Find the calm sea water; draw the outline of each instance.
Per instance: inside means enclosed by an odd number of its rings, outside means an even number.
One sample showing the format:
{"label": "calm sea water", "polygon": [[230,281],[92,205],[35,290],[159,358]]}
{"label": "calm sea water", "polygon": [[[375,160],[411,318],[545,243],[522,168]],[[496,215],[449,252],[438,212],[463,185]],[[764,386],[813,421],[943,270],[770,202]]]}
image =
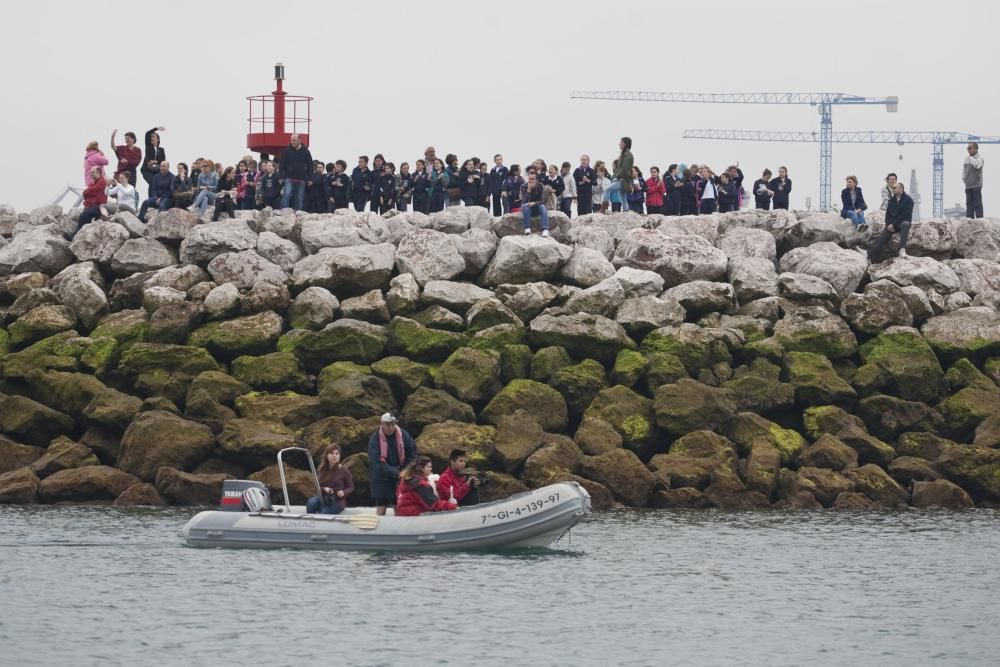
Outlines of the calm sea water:
{"label": "calm sea water", "polygon": [[326,552],[201,550],[184,547],[177,532],[192,511],[9,507],[0,509],[0,665],[734,665],[996,665],[1000,651],[1000,512],[805,513],[619,512],[594,514],[554,550],[527,553],[369,554]]}

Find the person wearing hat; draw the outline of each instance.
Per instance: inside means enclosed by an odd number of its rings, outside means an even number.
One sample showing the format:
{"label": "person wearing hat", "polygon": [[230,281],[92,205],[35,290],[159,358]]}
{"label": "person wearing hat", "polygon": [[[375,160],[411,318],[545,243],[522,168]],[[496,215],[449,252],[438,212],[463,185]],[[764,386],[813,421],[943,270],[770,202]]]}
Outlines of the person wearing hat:
{"label": "person wearing hat", "polygon": [[396,417],[391,413],[384,413],[378,429],[370,438],[368,445],[370,491],[379,516],[385,515],[387,507],[396,505],[396,490],[401,470],[412,463],[416,458],[416,446],[412,436],[398,425]]}

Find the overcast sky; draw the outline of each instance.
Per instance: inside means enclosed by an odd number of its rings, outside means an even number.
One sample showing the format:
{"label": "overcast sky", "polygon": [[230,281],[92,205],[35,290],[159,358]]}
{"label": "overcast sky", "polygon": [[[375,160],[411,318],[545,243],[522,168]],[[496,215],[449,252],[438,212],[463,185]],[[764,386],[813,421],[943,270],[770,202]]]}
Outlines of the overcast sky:
{"label": "overcast sky", "polygon": [[[1000,41],[989,32],[1000,16],[996,3],[980,0],[738,2],[729,0],[695,3],[633,0],[627,3],[491,2],[195,2],[34,2],[4,3],[0,80],[5,99],[0,136],[9,158],[0,165],[0,201],[24,211],[49,201],[67,184],[81,182],[85,144],[94,139],[106,150],[112,129],[141,133],[153,126],[164,125],[163,144],[170,162],[204,156],[232,165],[246,152],[247,96],[271,92],[274,61],[286,65],[286,91],[315,97],[310,149],[318,160],[345,159],[352,167],[359,154],[385,153],[387,160],[413,162],[432,143],[438,152],[487,158],[500,151],[511,162],[576,160],[581,153],[611,162],[621,135],[632,136],[637,165],[706,162],[718,170],[737,160],[752,179],[765,167],[787,165],[793,182],[792,207],[818,206],[818,145],[737,143],[681,139],[684,128],[709,128],[817,131],[820,118],[813,107],[682,104],[570,100],[572,89],[701,92],[841,92],[869,96],[900,96],[899,114],[874,106],[834,107],[834,130],[948,130],[1000,136],[1000,88],[995,84]],[[834,145],[834,200],[846,175],[854,172],[875,202],[885,172],[918,170],[925,218],[931,210],[931,147],[927,145]],[[984,146],[986,215],[1000,215],[1000,146]],[[945,207],[964,200],[961,172],[964,146],[946,147]]]}

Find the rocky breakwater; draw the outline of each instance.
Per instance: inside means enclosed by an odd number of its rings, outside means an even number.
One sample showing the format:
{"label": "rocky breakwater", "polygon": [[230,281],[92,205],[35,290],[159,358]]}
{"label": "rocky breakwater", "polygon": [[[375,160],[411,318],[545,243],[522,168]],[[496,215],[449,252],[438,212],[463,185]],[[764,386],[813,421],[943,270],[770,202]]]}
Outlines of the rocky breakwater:
{"label": "rocky breakwater", "polygon": [[[366,442],[382,412],[394,410],[440,470],[453,447],[465,447],[475,467],[488,471],[487,497],[498,497],[559,480],[576,480],[590,490],[596,506],[858,508],[997,505],[1000,497],[1000,220],[931,220],[914,225],[907,258],[871,264],[856,248],[870,242],[835,215],[776,211],[675,218],[626,213],[569,218],[552,213],[552,238],[522,236],[519,216],[495,218],[479,208],[458,208],[435,214],[309,214],[266,210],[215,224],[180,209],[154,215],[147,226],[126,212],[86,226],[71,240],[76,213],[48,206],[26,214],[0,209],[0,503],[214,504],[226,477],[260,479],[277,491],[276,451],[299,444],[318,454],[330,441],[341,442],[358,487],[354,503],[368,503]],[[311,492],[306,472],[290,474],[293,502]]]}

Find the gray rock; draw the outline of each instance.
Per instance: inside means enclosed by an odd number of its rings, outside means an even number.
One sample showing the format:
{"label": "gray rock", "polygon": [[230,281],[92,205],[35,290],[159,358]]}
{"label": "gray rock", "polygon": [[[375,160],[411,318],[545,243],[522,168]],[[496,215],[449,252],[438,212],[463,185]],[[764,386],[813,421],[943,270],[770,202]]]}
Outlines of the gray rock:
{"label": "gray rock", "polygon": [[95,327],[98,323],[109,311],[109,304],[107,296],[99,284],[94,281],[77,276],[73,276],[61,283],[57,292],[62,303],[71,310],[84,327],[89,330]]}
{"label": "gray rock", "polygon": [[773,337],[789,351],[818,353],[832,360],[848,358],[857,352],[857,339],[850,327],[839,317],[820,307],[803,306],[786,313],[784,317],[775,324]]}
{"label": "gray rock", "polygon": [[535,282],[522,284],[504,284],[497,287],[496,296],[523,321],[527,322],[535,317],[556,300],[559,295],[559,288],[547,282]]}
{"label": "gray rock", "polygon": [[43,228],[16,235],[12,241],[0,249],[0,276],[30,272],[39,272],[51,275],[57,273],[77,259],[71,251],[69,243],[63,237]]}
{"label": "gray rock", "polygon": [[386,302],[380,290],[376,289],[359,296],[345,299],[340,305],[343,317],[363,321],[379,324],[389,323],[390,313]]}
{"label": "gray rock", "polygon": [[494,220],[487,210],[480,207],[453,207],[442,211],[433,213],[429,217],[430,228],[448,234],[461,234],[471,228],[488,229]]}
{"label": "gray rock", "polygon": [[936,314],[926,292],[918,287],[914,286],[901,287],[901,294],[906,304],[907,308],[913,317],[914,323],[918,324],[935,315]]}
{"label": "gray rock", "polygon": [[666,234],[656,230],[634,229],[629,231],[617,247],[613,263],[615,267],[629,267],[653,271],[663,277],[667,288],[692,280],[721,280],[726,276],[728,260],[725,254],[701,236],[686,234]]}
{"label": "gray rock", "polygon": [[474,228],[465,231],[459,235],[450,235],[449,237],[454,244],[456,249],[465,261],[464,273],[470,275],[478,275],[489,263],[495,253],[499,243],[498,237],[487,229]]}
{"label": "gray rock", "polygon": [[241,314],[248,315],[272,311],[278,313],[285,313],[291,305],[291,296],[285,284],[279,284],[266,281],[260,281],[253,284],[241,298]]}
{"label": "gray rock", "polygon": [[414,314],[412,319],[425,327],[455,332],[461,332],[465,326],[465,321],[463,317],[440,305],[432,305]]}
{"label": "gray rock", "polygon": [[[822,243],[831,243],[837,245],[843,245],[855,232],[853,225],[848,221],[835,212],[817,212],[801,212],[801,216],[797,222],[784,229],[780,234],[781,243],[786,247],[797,248],[807,248]],[[810,271],[800,271],[806,273]]]}
{"label": "gray rock", "polygon": [[266,208],[256,213],[255,220],[253,224],[255,230],[260,234],[267,232],[271,232],[284,239],[288,239],[295,235],[297,228],[297,220],[295,214],[287,215],[276,215],[270,208]]}
{"label": "gray rock", "polygon": [[634,344],[620,324],[599,315],[584,313],[576,313],[571,315],[557,316],[541,315],[530,322],[529,333],[533,347],[564,346],[572,356],[579,358],[590,358],[609,364],[622,348],[635,348]]}
{"label": "gray rock", "polygon": [[612,264],[600,251],[582,246],[575,246],[569,259],[558,272],[560,278],[581,287],[586,288],[594,286],[615,274],[615,268]]}
{"label": "gray rock", "polygon": [[[521,213],[510,213],[496,219],[490,218],[491,222],[490,229],[501,239],[508,236],[523,236],[523,217]],[[548,212],[549,222],[549,230],[552,238],[558,242],[568,243],[569,230],[571,226],[569,219],[561,212],[550,208]],[[532,219],[532,229],[534,234],[541,234],[541,224],[539,215],[535,215]]]}
{"label": "gray rock", "polygon": [[716,245],[719,239],[719,215],[700,215],[676,217],[666,217],[661,219],[661,223],[657,228],[661,233],[699,236],[712,245]]}
{"label": "gray rock", "polygon": [[241,295],[236,285],[232,283],[224,283],[212,289],[204,300],[203,309],[207,320],[223,319],[235,316],[239,313],[241,304]]}
{"label": "gray rock", "polygon": [[249,289],[255,282],[262,281],[282,284],[288,281],[288,276],[280,267],[257,254],[253,249],[239,252],[227,253],[215,257],[208,265],[208,270],[215,282],[220,285],[229,282],[234,283],[239,289]]}
{"label": "gray rock", "polygon": [[104,265],[109,265],[114,255],[130,237],[128,230],[123,226],[109,222],[95,221],[82,227],[71,242],[70,249],[80,262],[94,261]]}
{"label": "gray rock", "polygon": [[198,215],[185,209],[173,208],[166,211],[152,213],[152,217],[148,222],[145,232],[147,238],[168,242],[175,246],[187,237],[195,227],[202,223]]}
{"label": "gray rock", "polygon": [[678,325],[684,322],[686,311],[677,301],[661,299],[655,296],[646,295],[626,299],[618,309],[615,319],[632,337],[638,339],[643,337],[652,330],[671,325]]}
{"label": "gray rock", "polygon": [[864,276],[868,266],[867,257],[857,252],[843,248],[831,242],[820,242],[808,247],[795,248],[781,257],[779,264],[781,272],[803,273],[821,278],[833,286],[841,299],[856,290]]}
{"label": "gray rock", "polygon": [[932,290],[944,295],[959,291],[961,282],[953,270],[943,263],[927,257],[914,257],[908,256],[904,258],[893,258],[885,262],[871,266],[869,273],[872,281],[887,279],[903,287],[912,285],[927,290]]}
{"label": "gray rock", "polygon": [[186,264],[206,264],[220,254],[256,249],[258,237],[243,220],[224,221],[198,225],[194,227],[180,245],[180,260]]}
{"label": "gray rock", "polygon": [[157,286],[163,286],[185,292],[197,284],[209,280],[210,276],[203,268],[193,265],[186,265],[182,266],[172,266],[157,270],[151,274],[144,284],[148,287]]}
{"label": "gray rock", "polygon": [[956,241],[956,253],[959,257],[967,259],[982,259],[994,262],[1000,262],[1000,220],[989,218],[981,218],[979,219],[966,219],[958,222],[955,229]]}
{"label": "gray rock", "polygon": [[856,331],[869,334],[876,335],[890,326],[911,326],[914,318],[907,305],[907,299],[901,287],[886,279],[867,284],[864,294],[852,293],[842,302],[840,310],[842,315]]}
{"label": "gray rock", "polygon": [[738,257],[749,257],[765,259],[775,263],[777,255],[774,235],[763,229],[745,228],[733,228],[725,233],[717,242],[717,246],[731,259]]}
{"label": "gray rock", "polygon": [[422,285],[433,280],[450,280],[466,270],[466,261],[457,249],[450,236],[442,232],[426,229],[417,229],[402,238],[396,250],[396,266],[400,273],[410,273],[418,283]]}
{"label": "gray rock", "polygon": [[128,276],[139,272],[153,271],[177,264],[177,257],[174,251],[156,239],[150,238],[128,239],[112,257],[111,267],[114,274],[120,276]]}
{"label": "gray rock", "polygon": [[840,301],[840,296],[829,282],[821,278],[804,273],[784,272],[778,276],[779,296],[794,301],[808,302],[816,300],[826,300],[835,304]]}
{"label": "gray rock", "polygon": [[598,251],[609,261],[613,258],[615,245],[614,240],[608,231],[602,228],[589,225],[572,225],[568,233],[567,241],[577,247],[583,247]]}
{"label": "gray rock", "polygon": [[302,247],[307,254],[314,254],[325,248],[340,248],[354,246],[383,244],[389,240],[388,228],[384,219],[373,214],[345,214],[341,215],[331,215],[311,216],[300,223],[299,232]]}
{"label": "gray rock", "polygon": [[336,248],[323,248],[313,255],[308,255],[295,264],[293,272],[294,285],[298,288],[317,286],[324,287],[332,291],[341,290],[355,294],[363,293],[373,289],[381,289],[387,285],[395,267],[395,247],[390,243],[382,243],[377,245]]}
{"label": "gray rock", "polygon": [[1000,291],[1000,263],[982,259],[955,259],[942,262],[958,276],[960,290],[971,296],[975,296],[981,292]]}
{"label": "gray rock", "polygon": [[118,225],[124,228],[129,234],[130,238],[141,238],[146,235],[147,225],[140,220],[137,216],[127,211],[121,211],[116,213],[110,218],[110,223]]}
{"label": "gray rock", "polygon": [[732,313],[737,312],[735,289],[731,284],[704,280],[694,280],[666,290],[661,296],[662,299],[677,301],[688,313],[699,314],[711,312]]}
{"label": "gray rock", "polygon": [[408,315],[416,311],[420,301],[421,289],[415,278],[411,274],[405,273],[397,276],[390,281],[388,290],[385,299],[391,315]]}
{"label": "gray rock", "polygon": [[143,308],[146,312],[151,314],[165,306],[173,304],[179,304],[185,302],[186,298],[186,293],[167,287],[155,286],[144,289],[143,298]]}
{"label": "gray rock", "polygon": [[625,291],[627,298],[631,298],[647,296],[656,296],[664,291],[664,280],[660,275],[654,272],[630,267],[621,267],[615,272],[615,276]]}
{"label": "gray rock", "polygon": [[49,282],[49,287],[59,294],[65,291],[64,283],[73,279],[88,280],[93,282],[103,288],[105,284],[104,280],[95,262],[88,261],[69,265],[53,277]]}
{"label": "gray rock", "polygon": [[[912,224],[907,246],[907,254],[913,256],[924,256],[942,260],[951,258],[956,246],[956,237],[953,222],[947,219],[931,219]],[[899,238],[894,236],[894,240]]]}
{"label": "gray rock", "polygon": [[493,297],[477,301],[466,313],[465,323],[467,332],[473,334],[494,326],[508,324],[523,327],[523,323],[514,312],[502,303],[499,299]]}
{"label": "gray rock", "polygon": [[45,217],[58,218],[64,215],[63,208],[57,204],[46,205],[35,208],[28,215],[29,221],[33,223],[40,223]]}
{"label": "gray rock", "polygon": [[944,312],[950,312],[972,306],[972,300],[968,295],[963,292],[955,292],[945,297]]}
{"label": "gray rock", "polygon": [[335,312],[339,309],[340,305],[336,297],[323,287],[309,287],[302,291],[293,301],[290,314],[290,321],[292,329],[302,329],[314,331],[318,331],[334,320]]}
{"label": "gray rock", "polygon": [[613,275],[598,283],[579,292],[571,297],[565,304],[565,311],[571,313],[590,313],[600,315],[609,318],[613,318],[618,309],[625,300],[625,290]]}
{"label": "gray rock", "polygon": [[442,306],[457,313],[465,313],[478,301],[495,296],[492,291],[467,283],[437,280],[427,282],[424,286],[421,298],[422,303]]}
{"label": "gray rock", "polygon": [[571,257],[573,249],[552,239],[533,235],[529,236],[520,235],[503,237],[495,254],[485,271],[483,279],[487,285],[498,285],[506,283],[526,283],[550,279]]}
{"label": "gray rock", "polygon": [[938,355],[943,357],[942,363],[961,356],[991,356],[1000,353],[1000,313],[991,308],[983,307],[969,307],[930,318],[921,328],[921,333]]}
{"label": "gray rock", "polygon": [[741,303],[778,295],[778,276],[775,270],[773,260],[757,257],[737,256],[729,259],[727,273],[727,280],[733,286],[737,300]]}
{"label": "gray rock", "polygon": [[301,259],[303,254],[300,248],[292,241],[285,239],[270,231],[265,231],[258,236],[256,248],[258,254],[265,259],[279,266],[288,274],[292,271],[295,263]]}

